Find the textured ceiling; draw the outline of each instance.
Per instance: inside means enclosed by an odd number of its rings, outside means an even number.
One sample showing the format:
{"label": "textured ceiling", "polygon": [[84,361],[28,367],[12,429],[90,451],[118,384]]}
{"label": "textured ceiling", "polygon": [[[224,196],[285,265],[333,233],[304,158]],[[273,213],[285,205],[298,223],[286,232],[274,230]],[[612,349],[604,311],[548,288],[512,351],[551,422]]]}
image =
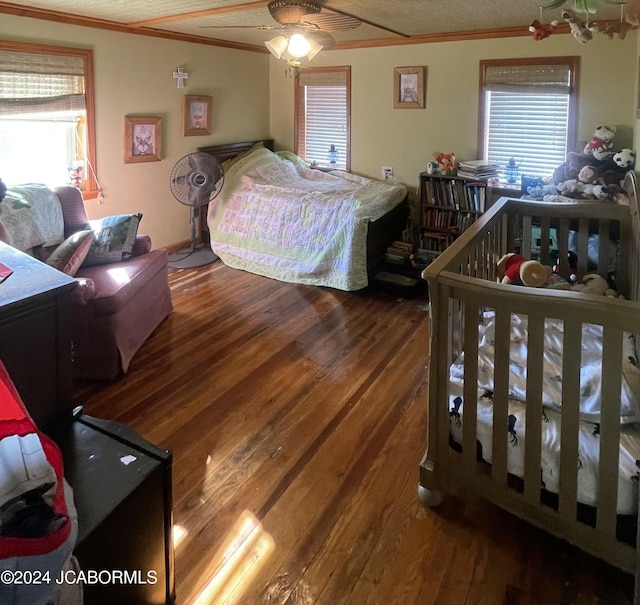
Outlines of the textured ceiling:
{"label": "textured ceiling", "polygon": [[[279,27],[266,9],[267,1],[245,0],[153,0],[28,0],[16,3],[0,2],[0,13],[22,14],[64,21],[72,16],[87,19],[98,27],[128,28],[145,31],[174,32],[180,36],[225,41],[264,50],[263,42],[278,34],[269,29],[256,29],[245,26],[266,26]],[[319,0],[321,6],[357,17],[364,21],[361,26],[350,31],[332,33],[339,47],[350,47],[416,41],[425,36],[429,37],[450,34],[468,35],[477,32],[491,33],[501,29],[509,35],[528,35],[528,26],[534,18],[546,23],[554,19],[561,19],[562,8],[572,8],[575,0],[568,0],[562,7],[540,11],[540,1],[529,0]],[[597,14],[587,17],[599,21],[619,21],[625,6],[616,6],[600,0]]]}

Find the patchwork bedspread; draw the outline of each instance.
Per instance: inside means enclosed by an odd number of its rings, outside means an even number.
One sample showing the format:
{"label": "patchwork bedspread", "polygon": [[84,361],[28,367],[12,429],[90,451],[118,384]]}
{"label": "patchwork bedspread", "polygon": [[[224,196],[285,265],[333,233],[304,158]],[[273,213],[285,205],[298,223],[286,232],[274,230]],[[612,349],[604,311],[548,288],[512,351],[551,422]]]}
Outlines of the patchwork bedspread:
{"label": "patchwork bedspread", "polygon": [[[579,440],[578,501],[590,505],[596,505],[599,468],[599,419],[600,407],[607,404],[601,400],[602,327],[594,325],[583,325],[581,350],[581,382]],[[563,322],[547,318],[545,325],[542,437],[542,488],[558,493],[561,440],[561,409],[562,343]],[[624,363],[621,394],[621,426],[618,492],[618,513],[623,514],[636,514],[637,507],[640,460],[640,425],[638,421],[638,394],[635,390],[638,370],[633,341],[629,334],[624,340]],[[526,380],[527,318],[513,314],[511,327],[508,418],[508,425],[504,427],[504,437],[508,442],[508,472],[523,479],[526,432]],[[481,446],[483,460],[492,463],[495,324],[493,313],[487,313],[479,327],[477,405],[477,439]],[[451,437],[462,445],[464,413],[464,353],[455,360],[450,369],[449,409]]]}
{"label": "patchwork bedspread", "polygon": [[367,286],[366,245],[368,223],[381,217],[405,198],[407,189],[401,184],[391,184],[345,173],[326,173],[309,168],[291,154],[278,154],[260,147],[225,168],[225,181],[221,193],[209,204],[208,219],[212,249],[227,265],[283,281],[325,286],[346,290],[356,290]]}

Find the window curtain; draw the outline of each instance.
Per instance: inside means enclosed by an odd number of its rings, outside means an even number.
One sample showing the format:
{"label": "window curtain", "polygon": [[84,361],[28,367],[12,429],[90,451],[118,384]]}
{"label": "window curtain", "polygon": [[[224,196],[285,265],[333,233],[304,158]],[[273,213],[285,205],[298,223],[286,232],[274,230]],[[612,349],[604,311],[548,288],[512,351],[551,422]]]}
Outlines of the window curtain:
{"label": "window curtain", "polygon": [[85,98],[84,63],[83,57],[0,50],[0,114],[20,114],[38,112],[81,111],[86,109]]}

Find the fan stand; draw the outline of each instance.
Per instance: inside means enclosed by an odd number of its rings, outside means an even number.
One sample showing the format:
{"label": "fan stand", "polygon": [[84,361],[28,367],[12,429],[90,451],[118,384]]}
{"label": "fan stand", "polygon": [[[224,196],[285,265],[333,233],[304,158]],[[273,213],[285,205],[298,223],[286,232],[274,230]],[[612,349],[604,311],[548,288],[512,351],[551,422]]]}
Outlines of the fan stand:
{"label": "fan stand", "polygon": [[195,208],[191,207],[191,240],[190,247],[178,250],[177,252],[168,255],[168,267],[175,269],[181,269],[194,268],[207,265],[216,261],[219,257],[215,255],[209,246],[205,243],[196,244],[196,220],[199,215],[199,208]]}

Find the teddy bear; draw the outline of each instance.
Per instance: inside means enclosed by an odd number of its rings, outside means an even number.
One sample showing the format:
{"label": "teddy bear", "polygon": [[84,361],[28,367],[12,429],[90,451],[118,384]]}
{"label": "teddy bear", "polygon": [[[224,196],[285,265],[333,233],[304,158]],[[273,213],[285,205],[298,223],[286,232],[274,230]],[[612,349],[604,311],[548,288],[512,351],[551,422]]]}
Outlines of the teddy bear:
{"label": "teddy bear", "polygon": [[608,22],[603,32],[609,39],[613,39],[616,33],[618,36],[618,38],[622,40],[626,38],[627,33],[635,27],[626,21],[617,21],[615,22]]}
{"label": "teddy bear", "polygon": [[551,274],[551,267],[534,260],[529,260],[518,254],[514,253],[507,253],[498,261],[497,266],[498,274],[502,276],[499,283],[521,285],[532,287],[540,287],[544,285]]}
{"label": "teddy bear", "polygon": [[584,22],[572,9],[565,9],[562,13],[563,20],[568,23],[572,34],[577,41],[584,44],[591,40],[593,38],[593,34],[599,31],[598,24],[592,21]]}
{"label": "teddy bear", "polygon": [[448,153],[434,152],[433,157],[437,162],[440,167],[441,173],[445,175],[455,175],[457,167],[455,155],[452,153]]}
{"label": "teddy bear", "polygon": [[583,150],[585,155],[591,155],[597,160],[606,160],[614,155],[614,145],[613,140],[617,131],[616,126],[598,126],[595,130],[594,136],[588,141]]}
{"label": "teddy bear", "polygon": [[529,31],[533,34],[533,39],[536,41],[542,40],[548,37],[555,32],[557,28],[558,22],[557,20],[552,21],[547,25],[542,25],[539,20],[536,19],[532,21],[529,27]]}
{"label": "teddy bear", "polygon": [[640,27],[640,0],[629,0],[626,6],[625,13],[625,21],[634,27]]}
{"label": "teddy bear", "polygon": [[589,294],[593,294],[611,297],[618,297],[616,290],[612,289],[606,279],[598,274],[586,274],[583,278],[581,284],[577,284],[572,287],[572,290]]}

